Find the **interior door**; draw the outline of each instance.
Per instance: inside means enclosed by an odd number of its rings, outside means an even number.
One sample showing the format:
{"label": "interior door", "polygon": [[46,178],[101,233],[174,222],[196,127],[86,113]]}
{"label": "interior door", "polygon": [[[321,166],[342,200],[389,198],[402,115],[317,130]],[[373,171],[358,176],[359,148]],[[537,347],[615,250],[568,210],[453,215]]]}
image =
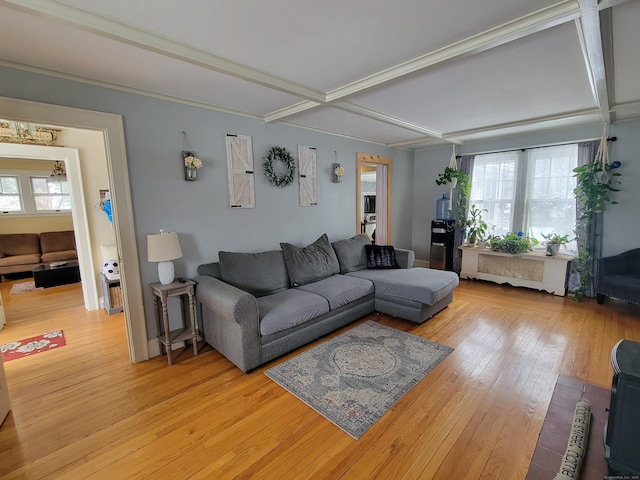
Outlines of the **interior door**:
{"label": "interior door", "polygon": [[5,374],[3,361],[0,355],[0,425],[4,420],[10,410],[10,401],[8,391],[8,387]]}

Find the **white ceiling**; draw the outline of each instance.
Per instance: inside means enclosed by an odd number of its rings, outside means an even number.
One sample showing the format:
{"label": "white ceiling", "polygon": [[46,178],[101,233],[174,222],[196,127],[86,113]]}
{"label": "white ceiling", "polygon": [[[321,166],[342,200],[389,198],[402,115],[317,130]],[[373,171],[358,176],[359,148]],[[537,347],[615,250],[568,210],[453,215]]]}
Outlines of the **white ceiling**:
{"label": "white ceiling", "polygon": [[156,96],[257,118],[267,122],[280,122],[412,150],[564,127],[607,123],[640,116],[640,1],[634,0],[587,0],[567,1],[541,0],[394,0],[179,0],[0,0],[0,63]]}

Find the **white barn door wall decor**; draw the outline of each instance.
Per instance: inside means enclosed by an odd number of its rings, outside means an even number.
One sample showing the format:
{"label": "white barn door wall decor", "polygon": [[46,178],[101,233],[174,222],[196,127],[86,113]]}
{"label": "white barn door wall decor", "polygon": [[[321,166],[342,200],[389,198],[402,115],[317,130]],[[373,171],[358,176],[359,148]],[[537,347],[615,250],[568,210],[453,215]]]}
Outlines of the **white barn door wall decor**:
{"label": "white barn door wall decor", "polygon": [[317,183],[316,148],[302,145],[298,145],[298,152],[299,190],[299,201],[300,206],[317,206]]}
{"label": "white barn door wall decor", "polygon": [[252,148],[252,138],[249,136],[230,134],[226,134],[226,142],[229,186],[230,204],[231,208],[255,208],[255,195],[254,164]]}

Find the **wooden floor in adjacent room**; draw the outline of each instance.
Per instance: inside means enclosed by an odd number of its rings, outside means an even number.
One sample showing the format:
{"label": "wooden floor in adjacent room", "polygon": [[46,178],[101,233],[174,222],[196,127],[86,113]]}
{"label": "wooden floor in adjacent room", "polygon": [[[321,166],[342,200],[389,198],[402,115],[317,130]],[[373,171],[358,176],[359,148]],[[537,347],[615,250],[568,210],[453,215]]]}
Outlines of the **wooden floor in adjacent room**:
{"label": "wooden floor in adjacent room", "polygon": [[187,349],[178,353],[171,368],[162,356],[136,365],[129,362],[123,314],[108,316],[105,311],[85,312],[79,284],[10,296],[11,281],[0,285],[8,325],[0,333],[1,344],[62,328],[67,346],[4,363],[13,409],[0,428],[0,478],[136,479],[140,478],[203,479],[243,478],[248,479],[525,479],[558,374],[609,389],[612,376],[609,352],[620,338],[640,341],[640,308],[612,300],[601,306],[591,299],[581,302],[540,292],[480,282],[462,281],[450,306],[422,325],[375,314],[365,317],[455,348],[454,352],[420,382],[357,441],[266,377],[263,370],[283,360],[279,359],[246,375],[208,346],[197,356]]}

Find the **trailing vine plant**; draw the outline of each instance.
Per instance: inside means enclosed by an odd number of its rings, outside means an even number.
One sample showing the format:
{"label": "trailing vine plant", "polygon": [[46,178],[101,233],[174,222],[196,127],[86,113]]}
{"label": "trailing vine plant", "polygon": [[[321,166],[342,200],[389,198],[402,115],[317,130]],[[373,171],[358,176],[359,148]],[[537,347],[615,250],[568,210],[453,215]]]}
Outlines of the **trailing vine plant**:
{"label": "trailing vine plant", "polygon": [[[579,247],[577,261],[577,269],[580,274],[580,286],[574,293],[574,299],[579,302],[585,296],[594,276],[592,266],[594,259],[591,242],[589,240],[589,232],[595,220],[595,216],[603,212],[607,204],[617,204],[618,202],[611,199],[611,193],[620,191],[613,186],[621,183],[615,178],[621,176],[619,172],[612,171],[622,165],[617,161],[609,163],[603,161],[596,156],[596,160],[592,162],[573,169],[576,179],[576,186],[574,192],[578,207],[579,215],[576,221],[576,235]],[[606,138],[603,138],[602,142],[606,142]]]}
{"label": "trailing vine plant", "polygon": [[469,197],[471,186],[469,175],[461,170],[447,166],[443,172],[439,174],[435,182],[438,185],[445,185],[455,183],[455,188],[457,189],[456,206],[456,225],[463,231],[465,227],[466,213],[466,205]]}

